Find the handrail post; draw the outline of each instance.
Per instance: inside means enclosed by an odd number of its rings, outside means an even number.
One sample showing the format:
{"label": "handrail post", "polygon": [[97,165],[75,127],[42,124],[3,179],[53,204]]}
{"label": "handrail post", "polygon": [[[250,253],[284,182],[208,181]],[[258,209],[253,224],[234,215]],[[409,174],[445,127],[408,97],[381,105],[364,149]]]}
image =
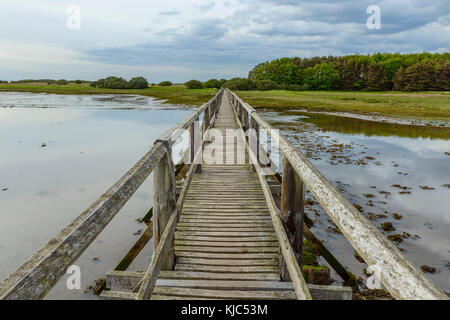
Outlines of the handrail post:
{"label": "handrail post", "polygon": [[243,109],[242,115],[242,119],[241,121],[243,128],[244,132],[246,132],[249,128],[249,114],[247,110]]}
{"label": "handrail post", "polygon": [[[281,202],[281,215],[286,232],[297,258],[300,269],[302,266],[303,244],[304,207],[305,201],[305,187],[303,182],[297,174],[292,166],[286,157],[283,158],[283,168]],[[282,281],[290,281],[286,266],[284,261],[280,258],[280,273]]]}
{"label": "handrail post", "polygon": [[[194,165],[195,157],[199,148],[201,147],[202,137],[202,133],[200,127],[199,119],[197,117],[191,125],[189,129],[190,141],[190,160],[191,166]],[[200,173],[202,169],[201,164],[202,160],[200,156],[199,163],[198,162],[197,165],[195,173]]]}
{"label": "handrail post", "polygon": [[250,114],[250,131],[249,133],[251,138],[248,139],[249,144],[255,154],[256,160],[259,164],[260,159],[259,155],[260,151],[260,143],[259,126],[258,124]]}
{"label": "handrail post", "polygon": [[204,112],[203,118],[202,131],[203,136],[206,134],[209,128],[212,116],[211,118],[210,113],[210,109],[213,108],[214,104],[214,102],[206,108]]}
{"label": "handrail post", "polygon": [[[176,191],[175,171],[172,156],[171,147],[166,143],[166,153],[154,169],[153,176],[153,205],[154,221],[153,225],[154,231],[154,248],[157,248],[163,233],[171,216],[174,212],[176,201],[175,195]],[[162,270],[173,270],[175,262],[174,248],[172,244],[166,259],[163,264]]]}

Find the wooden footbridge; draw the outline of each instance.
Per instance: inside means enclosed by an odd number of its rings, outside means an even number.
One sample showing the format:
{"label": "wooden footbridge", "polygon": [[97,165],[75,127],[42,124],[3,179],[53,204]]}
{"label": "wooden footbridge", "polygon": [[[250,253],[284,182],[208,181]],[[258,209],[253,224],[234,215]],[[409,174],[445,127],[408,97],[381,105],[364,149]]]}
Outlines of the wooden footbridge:
{"label": "wooden footbridge", "polygon": [[[309,190],[366,263],[373,267],[385,288],[397,299],[449,299],[330,184],[294,146],[258,115],[256,111],[228,89],[221,89],[213,99],[199,108],[187,118],[156,141],[152,149],[109,190],[14,273],[0,284],[0,299],[42,299],[123,206],[149,175],[153,172],[153,220],[144,234],[117,268],[107,275],[106,288],[100,295],[106,299],[288,299],[351,299],[353,290],[349,287],[307,285],[302,272],[303,237],[321,245],[304,224],[304,209],[305,189]],[[155,251],[146,272],[126,271],[127,267],[153,234]],[[188,130],[189,145],[180,164],[173,164],[172,149]],[[323,256],[344,280],[349,280],[346,271],[325,248]],[[276,146],[282,159],[282,176],[269,153],[269,144],[272,151]]]}

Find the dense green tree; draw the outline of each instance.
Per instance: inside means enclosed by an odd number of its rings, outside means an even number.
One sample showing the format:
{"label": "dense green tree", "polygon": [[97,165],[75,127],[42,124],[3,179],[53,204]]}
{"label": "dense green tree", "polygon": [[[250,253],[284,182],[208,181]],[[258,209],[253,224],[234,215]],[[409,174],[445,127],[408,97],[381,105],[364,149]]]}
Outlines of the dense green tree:
{"label": "dense green tree", "polygon": [[422,62],[420,61],[403,70],[400,81],[398,80],[395,87],[405,91],[417,91],[432,90],[436,89],[436,71],[435,64],[431,61],[426,61]]}
{"label": "dense green tree", "polygon": [[143,77],[133,77],[128,83],[128,87],[132,89],[143,89],[148,88],[149,84],[147,80]]}
{"label": "dense green tree", "polygon": [[[339,73],[339,84],[335,89],[348,90],[390,90],[394,88],[398,90],[430,90],[447,90],[449,81],[448,64],[450,60],[450,53],[441,54],[424,52],[411,54],[387,53],[378,53],[371,55],[351,55],[339,57],[330,56],[306,58],[284,58],[258,64],[249,74],[249,80],[272,80],[281,88],[288,90],[295,90],[299,88],[317,90],[320,86],[314,70],[318,65],[329,64]],[[414,79],[419,81],[415,84],[407,84]],[[291,69],[292,63],[296,66],[298,71]],[[427,75],[427,79],[422,78]],[[379,77],[377,82],[375,77]]]}
{"label": "dense green tree", "polygon": [[207,88],[215,88],[220,89],[223,83],[220,82],[222,81],[215,79],[210,79],[204,83],[204,87]]}
{"label": "dense green tree", "polygon": [[251,80],[246,78],[233,78],[233,79],[226,81],[223,86],[231,90],[247,91],[256,89],[254,81]]}
{"label": "dense green tree", "polygon": [[339,74],[332,66],[327,63],[323,63],[315,66],[307,68],[304,72],[304,83],[309,88],[313,90],[332,90],[337,88],[339,84]]}
{"label": "dense green tree", "polygon": [[191,80],[187,82],[186,81],[185,86],[189,89],[202,89],[204,87],[202,82],[198,80]]}
{"label": "dense green tree", "polygon": [[439,62],[436,68],[436,89],[438,90],[442,90],[449,91],[450,89],[450,63],[449,59],[444,61],[439,61]]}
{"label": "dense green tree", "polygon": [[171,86],[174,84],[170,81],[163,81],[158,84],[160,86]]}
{"label": "dense green tree", "polygon": [[64,79],[59,79],[61,80],[57,80],[55,83],[58,85],[67,85],[69,82],[68,81]]}
{"label": "dense green tree", "polygon": [[302,78],[301,71],[291,58],[281,58],[268,63],[261,64],[253,69],[249,74],[249,80],[269,80],[279,84],[289,85],[290,84],[302,84]]}
{"label": "dense green tree", "polygon": [[382,62],[372,63],[368,65],[367,71],[365,74],[364,80],[365,88],[370,91],[380,91],[389,89],[390,85],[390,81],[386,71],[383,67]]}
{"label": "dense green tree", "polygon": [[98,86],[105,88],[114,89],[124,89],[129,88],[128,82],[123,78],[119,77],[111,76],[104,79],[100,79],[104,82],[100,82],[100,80]]}

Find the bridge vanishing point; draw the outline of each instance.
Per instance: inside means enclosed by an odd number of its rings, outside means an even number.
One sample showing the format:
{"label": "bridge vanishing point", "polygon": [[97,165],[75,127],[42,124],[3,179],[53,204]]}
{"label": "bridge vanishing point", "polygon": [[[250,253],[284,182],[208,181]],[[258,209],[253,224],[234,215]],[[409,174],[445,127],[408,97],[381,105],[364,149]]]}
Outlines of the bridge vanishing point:
{"label": "bridge vanishing point", "polygon": [[[99,234],[147,178],[153,172],[153,208],[147,220],[147,229],[115,270],[107,274],[105,287],[100,296],[105,299],[131,299],[136,300],[159,299],[300,299],[352,299],[352,288],[342,286],[323,286],[307,284],[302,273],[303,237],[314,242],[320,250],[321,245],[304,224],[305,189],[308,189],[353,247],[369,266],[373,266],[384,287],[397,299],[448,299],[447,295],[440,290],[326,180],[324,176],[287,140],[258,115],[256,111],[228,89],[222,88],[212,100],[197,109],[188,117],[157,140],[152,149],[111,188],[29,260],[0,284],[0,299],[42,299]],[[154,252],[146,272],[127,271],[128,267],[153,235],[154,241]],[[180,163],[174,165],[172,149],[188,130],[189,144]],[[350,280],[347,272],[322,245],[323,256],[344,280]],[[268,145],[277,147],[283,160],[281,176],[268,151]],[[261,138],[263,131],[269,143]]]}

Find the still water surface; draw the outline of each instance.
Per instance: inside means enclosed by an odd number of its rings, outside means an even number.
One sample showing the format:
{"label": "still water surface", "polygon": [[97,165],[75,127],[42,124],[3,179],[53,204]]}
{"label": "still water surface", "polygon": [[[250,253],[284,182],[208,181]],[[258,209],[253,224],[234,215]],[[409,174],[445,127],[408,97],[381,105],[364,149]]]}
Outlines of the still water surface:
{"label": "still water surface", "polygon": [[[150,98],[114,96],[77,96],[17,93],[0,93],[0,279],[5,278],[44,245],[110,187],[150,149],[155,139],[192,112],[176,106],[164,105]],[[113,269],[138,238],[139,230],[145,229],[145,225],[138,224],[135,220],[144,216],[152,205],[151,176],[143,185],[77,262],[82,272],[82,291],[68,291],[65,286],[66,277],[53,289],[47,298],[92,298],[92,295],[85,295],[83,291],[97,279],[104,277],[105,273]],[[151,256],[152,243],[132,266],[133,270],[144,270]]]}
{"label": "still water surface", "polygon": [[[326,115],[306,113],[295,111],[280,113],[266,110],[262,115],[291,140],[325,176],[352,203],[358,205],[365,216],[387,236],[398,234],[402,236],[402,242],[397,246],[418,266],[426,265],[436,268],[436,273],[427,275],[439,286],[446,291],[450,290],[450,129],[391,124]],[[342,234],[336,233],[332,222],[318,204],[310,203],[306,210],[309,217],[316,221],[312,230],[339,259],[346,266],[355,274],[365,279],[363,270],[368,265],[358,262],[354,255],[354,251]],[[391,222],[396,230],[388,232],[382,230],[381,223]],[[394,219],[394,213],[400,215],[402,219]]]}
{"label": "still water surface", "polygon": [[[100,196],[149,150],[156,138],[191,112],[189,108],[167,105],[148,97],[130,96],[83,96],[16,93],[0,93],[0,279],[6,277]],[[425,264],[437,268],[437,273],[427,275],[442,289],[449,291],[450,235],[450,155],[450,129],[407,126],[297,112],[284,113],[264,111],[263,116],[288,136],[325,176],[381,230],[381,223],[390,221],[397,230],[383,233],[403,235],[403,242],[397,245],[418,267]],[[112,269],[137,239],[139,231],[146,227],[134,221],[142,217],[152,205],[151,176],[76,263],[82,269],[82,290],[67,291],[64,277],[46,298],[53,299],[95,298],[83,291]],[[338,258],[346,266],[355,274],[365,279],[363,270],[366,266],[355,259],[353,250],[344,237],[332,230],[334,226],[317,204],[310,202],[306,212],[315,222],[312,230]],[[132,265],[129,270],[145,270],[151,257],[152,243],[148,243],[144,251]],[[401,215],[401,220],[394,219],[394,213]]]}

